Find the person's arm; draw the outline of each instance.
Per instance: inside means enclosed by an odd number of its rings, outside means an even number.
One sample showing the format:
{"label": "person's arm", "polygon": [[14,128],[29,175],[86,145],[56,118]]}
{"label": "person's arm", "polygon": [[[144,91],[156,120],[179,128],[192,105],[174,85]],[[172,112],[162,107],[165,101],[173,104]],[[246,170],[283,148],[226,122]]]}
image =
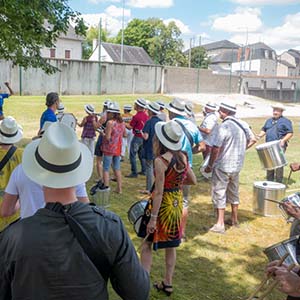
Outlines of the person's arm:
{"label": "person's arm", "polygon": [[3,198],[2,204],[0,207],[0,216],[3,217],[8,217],[16,213],[19,208],[18,201],[18,195],[13,195],[5,192]]}
{"label": "person's arm", "polygon": [[109,122],[108,120],[105,130],[104,135],[103,135],[106,140],[110,140],[112,131],[113,123],[111,120]]}
{"label": "person's arm", "polygon": [[84,117],[81,123],[77,122],[77,124],[79,127],[83,127],[87,121],[86,117]]}
{"label": "person's arm", "polygon": [[190,166],[189,164],[187,172],[187,176],[185,180],[184,179],[184,184],[187,185],[195,185],[197,184],[197,180],[196,176],[193,171],[191,167]]}
{"label": "person's arm", "polygon": [[86,189],[86,184],[84,183],[77,185],[75,190],[76,196],[78,200],[79,201],[83,203],[89,203],[90,201],[87,194]]}
{"label": "person's arm", "polygon": [[211,133],[211,129],[202,127],[198,127],[199,131],[205,133],[206,134],[210,134]]}
{"label": "person's arm", "polygon": [[219,156],[220,148],[216,146],[212,146],[214,147],[212,148],[210,157],[209,162],[206,168],[205,167],[205,172],[208,173],[210,173],[212,171],[212,167],[215,161],[218,157]]}
{"label": "person's arm", "polygon": [[125,139],[127,137],[126,124],[125,124],[123,132],[123,135],[122,135]]}
{"label": "person's arm", "polygon": [[292,132],[288,133],[280,140],[280,144],[283,148],[287,142],[292,138],[293,134]]}
{"label": "person's arm", "polygon": [[262,130],[261,130],[259,134],[256,135],[256,138],[259,139],[260,139],[266,135],[266,132]]}
{"label": "person's arm", "polygon": [[10,95],[13,95],[14,93],[11,87],[10,86],[9,82],[5,82],[4,84],[5,84],[9,91]]}
{"label": "person's arm", "polygon": [[202,140],[201,142],[197,144],[193,147],[192,152],[194,154],[196,154],[200,152],[204,152],[206,148],[206,145],[204,141]]}
{"label": "person's arm", "polygon": [[[121,220],[119,220],[119,224],[115,224],[119,228],[114,228],[113,235],[114,243],[118,243],[117,255],[114,260],[111,270],[110,276],[110,280],[113,288],[120,297],[125,300],[148,300],[150,291],[150,282],[149,275],[145,269],[142,266],[137,256],[135,249]],[[117,245],[113,245],[114,247]]]}

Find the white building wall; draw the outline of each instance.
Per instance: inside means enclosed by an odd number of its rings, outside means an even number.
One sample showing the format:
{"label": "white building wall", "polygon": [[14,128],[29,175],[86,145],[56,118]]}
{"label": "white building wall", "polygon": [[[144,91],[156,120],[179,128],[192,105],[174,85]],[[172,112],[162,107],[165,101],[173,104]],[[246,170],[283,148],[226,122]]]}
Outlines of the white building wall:
{"label": "white building wall", "polygon": [[250,60],[238,62],[234,62],[232,65],[232,71],[235,72],[247,72],[251,73],[256,72],[257,75],[261,75],[276,76],[276,61],[275,61],[268,59],[259,59],[255,60]]}
{"label": "white building wall", "polygon": [[[113,60],[112,59],[103,46],[101,46],[101,61],[104,62],[113,62]],[[99,54],[98,50],[99,48],[98,45],[92,54],[89,59],[91,61],[98,61],[99,59]]]}

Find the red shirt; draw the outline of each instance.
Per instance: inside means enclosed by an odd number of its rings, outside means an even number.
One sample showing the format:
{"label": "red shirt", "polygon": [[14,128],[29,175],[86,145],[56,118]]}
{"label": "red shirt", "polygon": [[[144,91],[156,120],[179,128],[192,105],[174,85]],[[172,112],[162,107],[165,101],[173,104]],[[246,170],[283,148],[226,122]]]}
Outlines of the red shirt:
{"label": "red shirt", "polygon": [[143,128],[145,124],[149,117],[148,116],[145,111],[138,111],[133,117],[130,123],[130,125],[132,128],[133,134],[138,137],[141,137],[142,139],[142,136],[140,132]]}

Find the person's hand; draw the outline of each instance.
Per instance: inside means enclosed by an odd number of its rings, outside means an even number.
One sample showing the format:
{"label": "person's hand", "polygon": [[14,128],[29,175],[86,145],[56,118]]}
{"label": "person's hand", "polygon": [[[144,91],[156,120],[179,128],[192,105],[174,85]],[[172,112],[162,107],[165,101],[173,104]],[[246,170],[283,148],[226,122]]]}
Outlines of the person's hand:
{"label": "person's hand", "polygon": [[[271,262],[266,266],[265,272],[267,276],[275,275],[275,271],[277,270],[279,262],[279,260],[275,260]],[[283,268],[287,269],[288,267],[287,265],[283,263],[280,267]]]}
{"label": "person's hand", "polygon": [[7,82],[3,83],[7,86],[9,86],[9,82]]}
{"label": "person's hand", "polygon": [[293,297],[299,297],[300,295],[300,278],[296,273],[288,271],[287,268],[283,267],[276,267],[275,274],[275,280],[278,281],[278,290],[284,293]]}
{"label": "person's hand", "polygon": [[211,173],[212,169],[212,167],[208,165],[205,169],[204,168],[205,173]]}
{"label": "person's hand", "polygon": [[287,201],[282,204],[282,205],[284,209],[287,213],[289,215],[297,219],[300,219],[300,208],[297,206],[293,205],[290,201]]}
{"label": "person's hand", "polygon": [[155,232],[154,231],[156,230],[156,227],[157,217],[151,217],[149,223],[147,225],[147,234],[151,234]]}
{"label": "person's hand", "polygon": [[280,146],[283,148],[285,145],[285,141],[281,139],[280,142]]}

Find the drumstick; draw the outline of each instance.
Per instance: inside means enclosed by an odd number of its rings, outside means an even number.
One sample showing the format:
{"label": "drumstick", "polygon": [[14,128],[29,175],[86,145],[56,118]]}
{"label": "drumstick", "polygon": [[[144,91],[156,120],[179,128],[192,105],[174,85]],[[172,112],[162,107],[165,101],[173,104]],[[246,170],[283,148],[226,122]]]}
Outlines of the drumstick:
{"label": "drumstick", "polygon": [[[253,299],[256,295],[263,287],[272,275],[273,274],[268,274],[262,281],[260,284],[255,290],[247,299],[248,300],[253,300]],[[284,261],[289,255],[288,251],[284,256],[283,255],[277,264],[277,266],[281,266]]]}
{"label": "drumstick", "polygon": [[[278,285],[278,281],[275,281],[270,284],[270,285],[266,290],[266,291],[262,293],[259,299],[260,300],[264,299],[267,295],[269,295],[274,288]],[[291,271],[295,266],[295,264],[291,264],[287,269],[287,271]]]}
{"label": "drumstick", "polygon": [[265,200],[279,204],[282,204],[282,202],[271,199],[264,198],[266,199],[263,200]]}
{"label": "drumstick", "polygon": [[145,241],[146,241],[150,234],[147,234],[144,239],[143,239],[141,243],[137,249],[137,251],[140,251]]}

